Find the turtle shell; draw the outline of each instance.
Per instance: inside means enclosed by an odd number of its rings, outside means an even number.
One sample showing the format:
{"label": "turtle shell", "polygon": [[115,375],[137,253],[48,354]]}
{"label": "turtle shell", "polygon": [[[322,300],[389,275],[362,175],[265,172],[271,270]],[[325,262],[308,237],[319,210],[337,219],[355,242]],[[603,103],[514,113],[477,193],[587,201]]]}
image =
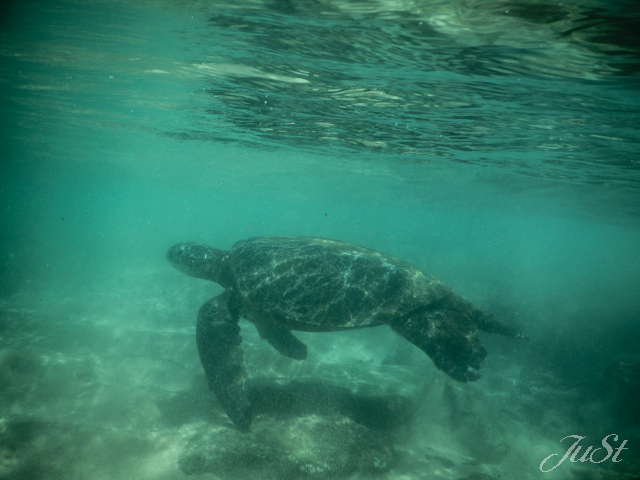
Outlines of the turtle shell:
{"label": "turtle shell", "polygon": [[224,261],[231,286],[232,303],[236,306],[238,313],[254,323],[262,323],[287,329],[306,331],[330,331],[369,327],[393,322],[412,312],[422,309],[452,294],[448,286],[405,261],[360,246],[323,238],[294,236],[248,238],[236,243],[228,253]]}

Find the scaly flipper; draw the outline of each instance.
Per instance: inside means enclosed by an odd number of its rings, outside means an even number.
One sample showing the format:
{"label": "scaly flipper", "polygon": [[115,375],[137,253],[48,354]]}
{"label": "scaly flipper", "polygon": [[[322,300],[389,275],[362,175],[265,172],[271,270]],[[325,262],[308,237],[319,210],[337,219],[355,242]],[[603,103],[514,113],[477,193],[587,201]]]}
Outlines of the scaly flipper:
{"label": "scaly flipper", "polygon": [[265,340],[279,352],[283,355],[296,360],[303,360],[307,358],[307,347],[288,330],[274,327],[259,323],[256,323],[255,325],[261,338]]}
{"label": "scaly flipper", "polygon": [[460,311],[467,311],[478,329],[485,332],[495,334],[516,338],[523,338],[528,340],[527,336],[515,327],[497,319],[492,315],[476,307],[470,302],[459,296],[454,294],[449,299],[450,308]]}
{"label": "scaly flipper", "polygon": [[199,311],[196,333],[197,345],[201,361],[210,387],[214,392],[227,415],[241,431],[248,431],[250,427],[252,418],[252,411],[244,387],[244,382],[247,377],[244,356],[241,345],[242,338],[239,333],[238,316],[231,313],[228,304],[228,295],[226,292],[206,302]]}
{"label": "scaly flipper", "polygon": [[449,299],[445,299],[436,305],[416,311],[391,324],[392,329],[425,352],[432,360],[438,369],[443,371],[454,379],[463,382],[474,381],[480,378],[478,371],[487,353],[477,337],[475,324],[468,311],[459,311]]}

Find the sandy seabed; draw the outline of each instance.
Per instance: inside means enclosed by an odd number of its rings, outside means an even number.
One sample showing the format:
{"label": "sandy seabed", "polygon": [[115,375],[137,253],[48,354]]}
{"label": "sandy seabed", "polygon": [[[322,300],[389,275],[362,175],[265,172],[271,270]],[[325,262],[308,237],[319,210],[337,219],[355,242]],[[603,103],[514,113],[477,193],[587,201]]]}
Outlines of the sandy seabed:
{"label": "sandy seabed", "polygon": [[[0,309],[0,479],[118,479],[161,480],[187,477],[177,462],[196,431],[233,428],[207,388],[195,346],[195,317],[198,306],[192,298],[207,298],[208,292],[165,289],[158,286],[146,291],[121,287],[106,293],[62,296],[38,292],[25,293],[2,300]],[[351,472],[348,479],[373,478],[384,480],[452,479],[479,480],[515,479],[630,480],[640,476],[637,460],[638,430],[615,417],[615,401],[608,397],[588,397],[580,388],[569,388],[551,374],[514,363],[500,354],[489,356],[480,381],[472,384],[456,384],[435,369],[428,358],[384,327],[331,334],[300,334],[311,353],[304,363],[283,358],[259,338],[252,325],[243,321],[241,326],[250,379],[283,384],[292,379],[330,378],[337,388],[352,392],[375,383],[374,396],[404,395],[412,406],[379,431],[394,448],[395,466],[384,473]],[[609,439],[613,448],[628,440],[616,463],[611,459],[600,463],[566,461],[546,474],[538,466],[550,454],[561,454],[546,464],[547,469],[562,457],[574,440],[562,438],[572,435],[586,436],[579,445],[600,447],[603,436],[618,433],[618,442]],[[276,472],[252,471],[250,465],[238,465],[238,472],[251,473],[256,478],[280,478]],[[257,423],[279,417],[273,409],[257,416]],[[208,473],[189,478],[233,478]],[[312,478],[340,478],[319,474]],[[397,371],[406,374],[399,383]]]}

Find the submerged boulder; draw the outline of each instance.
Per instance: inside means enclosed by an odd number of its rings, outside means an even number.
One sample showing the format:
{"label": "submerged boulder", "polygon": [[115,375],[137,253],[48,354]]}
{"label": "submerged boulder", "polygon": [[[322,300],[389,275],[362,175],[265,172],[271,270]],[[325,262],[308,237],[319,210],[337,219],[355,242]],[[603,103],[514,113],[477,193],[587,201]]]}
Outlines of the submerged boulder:
{"label": "submerged boulder", "polygon": [[180,469],[187,474],[213,473],[224,478],[276,478],[285,480],[334,478],[358,472],[368,473],[383,472],[392,468],[395,462],[392,446],[382,434],[371,430],[343,416],[325,416],[315,415],[275,419],[262,416],[256,418],[250,433],[242,433],[234,429],[202,425],[189,441],[178,461]]}
{"label": "submerged boulder", "polygon": [[374,430],[390,430],[408,422],[415,413],[427,388],[428,376],[417,373],[415,369],[403,366],[350,364],[342,365],[333,365],[309,362],[298,362],[278,368],[266,367],[264,371],[256,372],[245,384],[254,413],[272,416],[297,416],[313,414],[328,416],[336,415],[345,416],[358,423]]}

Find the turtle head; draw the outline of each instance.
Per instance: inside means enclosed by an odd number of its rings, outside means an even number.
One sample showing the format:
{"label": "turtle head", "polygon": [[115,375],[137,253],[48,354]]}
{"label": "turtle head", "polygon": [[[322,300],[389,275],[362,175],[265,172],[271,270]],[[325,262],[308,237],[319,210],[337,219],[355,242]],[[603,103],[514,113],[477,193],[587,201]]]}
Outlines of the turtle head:
{"label": "turtle head", "polygon": [[213,281],[226,287],[226,283],[222,280],[224,269],[223,263],[227,252],[204,245],[191,242],[173,245],[167,252],[166,256],[170,263],[177,269],[191,276]]}

